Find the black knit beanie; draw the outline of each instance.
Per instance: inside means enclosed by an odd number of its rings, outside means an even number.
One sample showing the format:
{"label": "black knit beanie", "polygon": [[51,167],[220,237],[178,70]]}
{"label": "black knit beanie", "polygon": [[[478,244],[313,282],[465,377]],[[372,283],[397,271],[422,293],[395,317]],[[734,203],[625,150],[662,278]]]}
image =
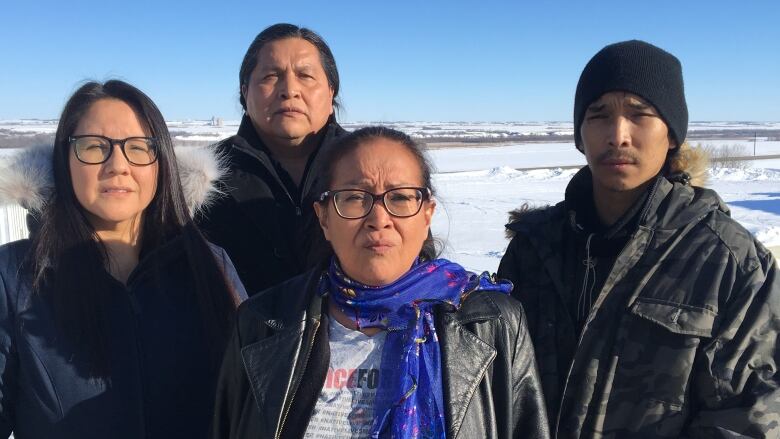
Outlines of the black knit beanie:
{"label": "black knit beanie", "polygon": [[635,94],[653,105],[667,126],[672,137],[678,146],[686,139],[688,124],[688,114],[684,91],[681,64],[675,56],[651,44],[637,40],[630,40],[609,45],[600,50],[586,65],[581,75],[576,89],[574,109],[574,134],[576,147],[582,152],[582,142],[580,130],[587,107],[607,92],[616,91],[625,91]]}

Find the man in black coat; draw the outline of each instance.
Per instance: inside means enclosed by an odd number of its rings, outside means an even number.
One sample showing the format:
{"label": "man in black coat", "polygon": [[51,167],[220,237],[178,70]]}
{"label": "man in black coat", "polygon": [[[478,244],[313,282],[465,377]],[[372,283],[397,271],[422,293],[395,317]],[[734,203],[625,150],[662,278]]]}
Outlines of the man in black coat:
{"label": "man in black coat", "polygon": [[552,428],[556,438],[777,438],[780,434],[780,351],[780,279],[773,255],[729,215],[728,208],[714,191],[700,187],[701,155],[685,144],[688,120],[681,65],[676,57],[649,43],[633,40],[607,46],[597,53],[582,71],[575,97],[574,125],[576,146],[585,154],[588,164],[571,179],[563,201],[552,207],[516,211],[507,228],[513,235],[497,274],[514,282],[513,296],[521,300],[527,315]]}
{"label": "man in black coat", "polygon": [[346,133],[336,122],[334,109],[338,107],[339,76],[333,55],[324,40],[311,30],[288,24],[277,24],[267,28],[257,35],[245,54],[240,71],[240,101],[245,112],[237,134],[215,145],[216,152],[228,167],[228,176],[219,183],[224,195],[196,219],[209,239],[226,250],[235,264],[240,277],[250,295],[299,274],[314,263],[313,255],[318,253],[312,242],[325,242],[312,237],[318,232],[312,206],[315,195],[310,193],[318,177],[317,160],[334,138]]}

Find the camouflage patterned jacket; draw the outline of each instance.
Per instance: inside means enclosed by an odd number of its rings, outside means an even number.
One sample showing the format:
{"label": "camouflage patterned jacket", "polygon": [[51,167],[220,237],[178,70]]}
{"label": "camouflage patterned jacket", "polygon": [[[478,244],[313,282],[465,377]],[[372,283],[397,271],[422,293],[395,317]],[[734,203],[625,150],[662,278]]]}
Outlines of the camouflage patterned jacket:
{"label": "camouflage patterned jacket", "polygon": [[566,306],[566,298],[576,286],[568,284],[566,252],[575,251],[566,236],[572,230],[565,201],[544,209],[526,211],[506,227],[514,234],[497,274],[515,282],[515,295],[524,305],[537,356],[551,424],[558,438],[673,438],[780,437],[780,337],[780,284],[776,262],[769,252],[729,216],[728,209],[714,191],[672,183],[662,177],[652,189],[636,229],[613,265],[577,340],[576,329]]}

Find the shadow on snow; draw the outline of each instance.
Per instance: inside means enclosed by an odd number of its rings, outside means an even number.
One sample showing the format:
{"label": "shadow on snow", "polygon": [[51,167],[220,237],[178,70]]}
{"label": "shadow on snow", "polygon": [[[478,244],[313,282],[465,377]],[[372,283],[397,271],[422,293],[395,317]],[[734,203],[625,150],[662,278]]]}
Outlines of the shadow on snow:
{"label": "shadow on snow", "polygon": [[755,193],[750,195],[765,197],[767,199],[731,201],[727,204],[731,206],[737,206],[753,210],[757,210],[774,214],[780,215],[780,192],[776,193]]}

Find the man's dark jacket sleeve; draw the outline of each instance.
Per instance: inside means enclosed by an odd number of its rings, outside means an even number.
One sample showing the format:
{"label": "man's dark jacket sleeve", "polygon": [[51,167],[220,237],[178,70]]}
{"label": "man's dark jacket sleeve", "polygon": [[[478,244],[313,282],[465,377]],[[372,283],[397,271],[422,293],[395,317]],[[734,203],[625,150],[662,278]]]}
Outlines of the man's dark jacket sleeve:
{"label": "man's dark jacket sleeve", "polygon": [[780,395],[778,367],[780,363],[780,283],[776,261],[767,250],[759,246],[759,257],[748,261],[738,268],[734,285],[723,285],[722,288],[733,288],[721,314],[723,318],[714,332],[712,341],[706,346],[698,357],[699,365],[696,369],[700,373],[692,377],[698,408],[685,433],[690,438],[716,437],[720,438],[743,437],[777,437],[780,430]]}

